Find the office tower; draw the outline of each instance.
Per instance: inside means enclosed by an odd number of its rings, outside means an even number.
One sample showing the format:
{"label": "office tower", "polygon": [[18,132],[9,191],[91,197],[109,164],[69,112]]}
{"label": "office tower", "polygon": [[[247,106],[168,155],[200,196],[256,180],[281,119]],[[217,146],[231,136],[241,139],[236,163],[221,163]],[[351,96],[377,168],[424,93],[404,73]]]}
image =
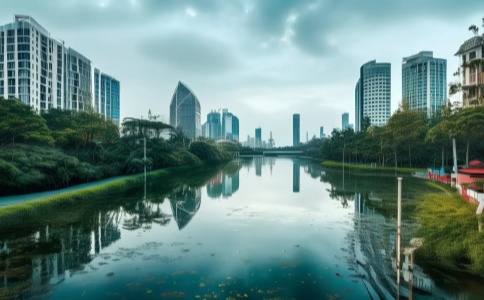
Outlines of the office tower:
{"label": "office tower", "polygon": [[205,136],[214,140],[220,140],[221,136],[221,124],[220,113],[215,111],[211,111],[207,116],[207,120],[206,125],[207,127]]}
{"label": "office tower", "polygon": [[255,129],[255,148],[261,148],[262,146],[261,132],[261,128],[260,127]]}
{"label": "office tower", "polygon": [[483,88],[484,84],[484,64],[479,64],[479,60],[484,59],[484,35],[478,35],[476,32],[476,35],[470,39],[466,40],[460,47],[455,55],[459,57],[460,61],[462,81],[461,80],[462,92],[462,101],[463,107],[482,105],[484,104],[484,92]]}
{"label": "office tower", "polygon": [[228,111],[228,109],[223,109],[222,112],[222,139],[225,140],[232,140],[232,122],[233,114]]}
{"label": "office tower", "polygon": [[356,85],[355,92],[355,130],[359,131],[363,130],[363,120],[366,116],[370,118],[370,125],[375,126],[384,126],[390,117],[391,101],[391,67],[390,63],[378,63],[374,60],[363,65],[360,69],[360,77]]}
{"label": "office tower", "polygon": [[346,112],[342,114],[342,130],[350,129],[349,128],[349,113]]}
{"label": "office tower", "polygon": [[172,97],[170,105],[170,125],[176,128],[180,128],[188,138],[193,139],[201,135],[201,111],[200,102],[192,91],[182,82],[178,82],[177,86]]}
{"label": "office tower", "polygon": [[293,147],[295,147],[299,146],[300,142],[300,115],[298,114],[293,114]]}
{"label": "office tower", "polygon": [[440,112],[442,107],[446,104],[447,94],[446,69],[446,59],[433,58],[433,51],[422,51],[415,55],[403,58],[402,65],[402,100],[408,101],[409,110],[416,110],[425,111],[429,118]]}
{"label": "office tower", "polygon": [[275,142],[272,135],[272,130],[270,133],[270,139],[268,141],[268,148],[273,148],[275,144]]}
{"label": "office tower", "polygon": [[239,142],[239,119],[237,116],[233,115],[232,118],[232,140],[236,142]]}
{"label": "office tower", "polygon": [[324,128],[322,125],[320,128],[320,138],[323,138],[324,136]]}
{"label": "office tower", "polygon": [[94,111],[102,115],[107,119],[111,119],[116,124],[119,126],[120,120],[120,84],[118,80],[111,76],[101,72],[98,68],[94,68],[93,76],[94,80],[93,89],[93,107]]}
{"label": "office tower", "polygon": [[[113,119],[119,126],[120,96],[120,83],[111,76],[103,77],[101,72],[93,72],[91,61],[83,55],[71,48],[65,46],[63,41],[57,40],[51,37],[49,32],[28,15],[15,15],[13,23],[0,26],[0,96],[6,98],[13,97],[30,106],[38,113],[54,108],[81,111],[92,109],[108,118]],[[101,90],[101,79],[106,83],[106,90]],[[105,103],[101,103],[101,96],[104,92]],[[97,80],[92,74],[97,74]],[[94,96],[99,96],[96,101]]]}

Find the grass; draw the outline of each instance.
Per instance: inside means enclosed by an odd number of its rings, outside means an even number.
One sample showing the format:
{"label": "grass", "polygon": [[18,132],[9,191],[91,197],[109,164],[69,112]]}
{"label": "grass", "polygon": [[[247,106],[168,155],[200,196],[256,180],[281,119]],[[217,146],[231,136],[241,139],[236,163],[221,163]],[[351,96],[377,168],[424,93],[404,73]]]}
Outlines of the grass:
{"label": "grass", "polygon": [[[382,172],[396,171],[402,173],[427,172],[427,169],[421,168],[405,168],[383,167],[373,167],[366,165],[350,164],[346,163],[345,162],[344,167],[348,169],[359,170],[369,171]],[[324,161],[320,164],[324,167],[331,168],[341,168],[343,167],[343,163],[339,162],[331,161]]]}
{"label": "grass", "polygon": [[[0,207],[0,231],[7,231],[16,226],[19,226],[27,220],[30,226],[35,226],[35,222],[44,222],[48,216],[50,222],[71,220],[76,215],[81,215],[78,210],[85,210],[99,204],[100,199],[104,196],[123,192],[133,188],[139,189],[142,185],[144,181],[144,174],[137,174],[108,182],[104,184],[75,191],[64,193],[10,206]],[[205,173],[205,163],[198,166],[165,168],[147,173],[147,180],[152,181],[162,179],[166,179],[166,185],[170,186],[176,182],[176,178],[182,176],[186,177],[193,173],[200,172]],[[60,214],[54,212],[61,212]]]}
{"label": "grass", "polygon": [[433,266],[437,266],[452,270],[464,271],[479,276],[484,276],[484,233],[480,233],[478,229],[479,222],[484,223],[483,215],[476,216],[476,205],[470,204],[463,199],[456,193],[440,193],[438,194],[427,194],[421,197],[417,210],[417,217],[420,224],[419,235],[424,238],[424,243],[422,247],[417,250],[417,259]]}

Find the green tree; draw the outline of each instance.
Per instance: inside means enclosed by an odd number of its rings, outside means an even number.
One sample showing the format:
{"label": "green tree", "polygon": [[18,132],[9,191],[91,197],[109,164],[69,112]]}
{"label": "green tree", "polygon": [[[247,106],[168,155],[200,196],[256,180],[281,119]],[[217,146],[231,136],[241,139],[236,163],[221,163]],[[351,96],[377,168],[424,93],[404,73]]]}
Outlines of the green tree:
{"label": "green tree", "polygon": [[54,141],[50,131],[46,125],[45,121],[41,116],[37,115],[31,107],[15,100],[7,100],[0,97],[0,147],[19,142],[26,142],[52,145]]}

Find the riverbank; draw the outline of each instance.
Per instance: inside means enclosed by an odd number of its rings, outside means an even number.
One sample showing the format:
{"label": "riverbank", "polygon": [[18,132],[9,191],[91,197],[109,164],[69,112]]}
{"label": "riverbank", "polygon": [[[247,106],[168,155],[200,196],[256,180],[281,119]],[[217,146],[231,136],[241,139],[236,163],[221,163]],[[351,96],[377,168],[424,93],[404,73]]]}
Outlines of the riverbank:
{"label": "riverbank", "polygon": [[[20,203],[16,202],[12,205],[0,207],[0,226],[2,230],[19,225],[26,220],[35,220],[42,219],[42,216],[47,216],[65,221],[71,219],[71,214],[65,210],[71,211],[84,210],[102,201],[102,196],[109,194],[120,194],[119,200],[122,200],[121,194],[134,188],[138,193],[143,190],[144,180],[144,173],[140,174],[118,177],[103,181],[96,185],[90,184],[90,186],[68,191],[59,190],[55,195],[51,192],[46,196],[38,198],[35,200],[29,199]],[[167,179],[167,184],[163,188],[167,190],[178,183],[177,177],[191,176],[196,177],[199,173],[204,174],[213,172],[224,163],[216,164],[200,163],[193,166],[173,167],[152,171],[147,173],[147,183],[157,180]],[[63,209],[63,213],[53,217],[50,213],[58,209]]]}
{"label": "riverbank", "polygon": [[418,199],[419,203],[416,214],[420,224],[419,235],[424,238],[423,246],[418,249],[416,253],[416,258],[419,263],[423,263],[430,266],[447,269],[455,271],[463,271],[477,276],[484,277],[484,233],[479,231],[479,227],[482,227],[484,220],[483,215],[475,215],[476,205],[468,203],[459,195],[450,191],[444,194],[427,194],[422,196]]}
{"label": "riverbank", "polygon": [[381,172],[390,172],[409,173],[407,174],[418,172],[423,172],[427,171],[427,169],[421,168],[405,168],[383,167],[374,167],[366,165],[344,163],[332,161],[324,161],[320,164],[324,167],[331,168],[343,168],[347,169],[358,170],[370,171]]}

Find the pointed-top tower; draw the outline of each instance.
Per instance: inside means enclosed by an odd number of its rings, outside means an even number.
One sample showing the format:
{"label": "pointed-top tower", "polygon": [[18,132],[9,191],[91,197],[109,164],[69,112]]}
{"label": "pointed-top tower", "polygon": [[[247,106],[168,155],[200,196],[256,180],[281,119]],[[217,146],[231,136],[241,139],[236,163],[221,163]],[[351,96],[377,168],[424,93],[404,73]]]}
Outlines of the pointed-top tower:
{"label": "pointed-top tower", "polygon": [[201,135],[201,107],[198,99],[192,91],[183,83],[179,81],[172,98],[170,106],[170,125],[176,128],[181,128],[184,133],[188,138],[193,139]]}

